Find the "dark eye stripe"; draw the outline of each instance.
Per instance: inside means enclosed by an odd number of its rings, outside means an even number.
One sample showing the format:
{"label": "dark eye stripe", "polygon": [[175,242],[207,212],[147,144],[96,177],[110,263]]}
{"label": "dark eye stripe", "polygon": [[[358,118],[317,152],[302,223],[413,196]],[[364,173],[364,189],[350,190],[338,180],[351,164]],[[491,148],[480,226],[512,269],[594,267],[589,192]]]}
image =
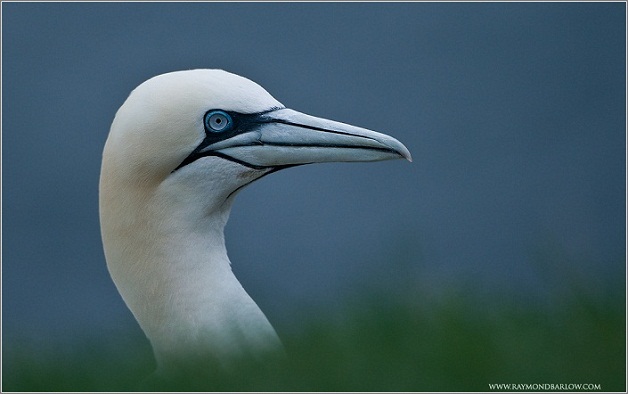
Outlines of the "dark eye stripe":
{"label": "dark eye stripe", "polygon": [[[193,162],[202,157],[210,156],[210,154],[202,152],[204,148],[217,142],[231,138],[237,135],[249,132],[254,130],[262,124],[273,122],[274,120],[264,115],[281,108],[274,108],[258,113],[246,114],[230,111],[225,111],[218,109],[213,109],[206,112],[203,117],[203,121],[205,132],[205,138],[173,172]],[[231,123],[227,125],[226,129],[219,131],[213,130],[211,126],[207,124],[210,120],[211,116],[217,114],[223,114]]]}

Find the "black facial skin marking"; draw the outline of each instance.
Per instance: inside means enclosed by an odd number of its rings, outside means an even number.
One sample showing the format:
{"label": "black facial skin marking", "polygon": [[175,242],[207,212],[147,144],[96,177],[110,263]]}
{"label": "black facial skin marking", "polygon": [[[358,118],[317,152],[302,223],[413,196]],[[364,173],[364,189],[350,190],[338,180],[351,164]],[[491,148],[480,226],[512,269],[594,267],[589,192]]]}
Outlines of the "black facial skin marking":
{"label": "black facial skin marking", "polygon": [[234,124],[230,129],[223,132],[216,132],[208,130],[205,124],[204,119],[207,114],[217,110],[213,109],[206,112],[201,120],[205,127],[205,138],[183,161],[179,166],[172,171],[173,173],[179,169],[203,157],[212,156],[220,157],[237,163],[253,169],[265,169],[270,167],[262,166],[258,166],[241,161],[220,153],[211,151],[202,152],[203,149],[210,145],[233,137],[242,134],[253,131],[258,128],[263,124],[275,122],[273,119],[264,115],[281,108],[274,108],[267,111],[250,114],[246,114],[230,111],[221,111],[227,113],[231,118]]}

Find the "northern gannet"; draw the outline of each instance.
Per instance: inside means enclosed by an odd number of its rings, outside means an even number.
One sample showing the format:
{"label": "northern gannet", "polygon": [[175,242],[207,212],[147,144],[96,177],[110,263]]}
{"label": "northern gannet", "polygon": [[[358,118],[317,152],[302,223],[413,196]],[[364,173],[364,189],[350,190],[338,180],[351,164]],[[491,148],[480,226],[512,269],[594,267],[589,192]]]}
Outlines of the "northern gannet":
{"label": "northern gannet", "polygon": [[411,161],[410,153],[403,144],[389,136],[365,129],[307,115],[288,109],[257,84],[243,77],[220,70],[199,69],[167,73],[149,79],[135,89],[116,113],[103,152],[99,191],[100,222],[107,267],[119,292],[151,343],[159,370],[189,361],[210,359],[225,364],[236,357],[261,355],[282,348],[280,340],[264,314],[243,288],[232,272],[225,245],[224,231],[235,196],[243,187],[264,176],[281,169],[304,164],[322,162],[374,161],[401,158]]}

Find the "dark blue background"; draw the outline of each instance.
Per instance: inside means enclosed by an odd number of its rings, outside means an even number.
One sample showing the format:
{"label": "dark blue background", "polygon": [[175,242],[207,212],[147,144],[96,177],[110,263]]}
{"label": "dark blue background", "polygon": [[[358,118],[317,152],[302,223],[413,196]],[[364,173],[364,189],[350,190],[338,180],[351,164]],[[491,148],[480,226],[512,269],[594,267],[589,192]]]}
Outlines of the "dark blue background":
{"label": "dark blue background", "polygon": [[594,294],[625,284],[625,3],[405,3],[287,4],[3,3],[2,137],[3,211],[2,279],[4,344],[10,346],[15,338],[71,341],[78,332],[96,336],[135,325],[108,275],[101,246],[98,219],[98,182],[101,153],[114,113],[134,87],[155,74],[190,68],[222,68],[255,80],[289,108],[391,134],[406,144],[415,161],[312,165],[280,172],[252,185],[238,196],[227,230],[227,241],[234,271],[280,332],[300,323],[292,317],[296,311],[337,308],[361,297],[365,289],[407,298],[410,302],[430,303],[429,297],[467,292],[548,303],[575,281]]}

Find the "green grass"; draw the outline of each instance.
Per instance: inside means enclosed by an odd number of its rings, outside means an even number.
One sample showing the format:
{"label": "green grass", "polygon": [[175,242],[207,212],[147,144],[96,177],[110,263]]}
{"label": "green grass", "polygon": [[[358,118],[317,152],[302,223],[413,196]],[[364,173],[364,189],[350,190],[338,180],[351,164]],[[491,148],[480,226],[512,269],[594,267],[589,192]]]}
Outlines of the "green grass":
{"label": "green grass", "polygon": [[13,354],[4,354],[2,391],[135,391],[139,390],[184,391],[488,391],[488,383],[598,383],[603,391],[625,391],[626,372],[625,333],[625,306],[622,294],[619,301],[571,297],[550,309],[512,302],[484,302],[472,297],[456,298],[422,303],[420,308],[397,302],[372,301],[347,309],[343,319],[326,320],[324,316],[312,317],[304,330],[296,334],[281,336],[289,354],[289,361],[263,364],[242,363],[229,372],[212,369],[203,378],[186,376],[146,386],[137,383],[155,367],[150,351],[143,338],[126,345],[121,350],[106,343],[78,343],[76,348],[36,352],[27,348]]}

